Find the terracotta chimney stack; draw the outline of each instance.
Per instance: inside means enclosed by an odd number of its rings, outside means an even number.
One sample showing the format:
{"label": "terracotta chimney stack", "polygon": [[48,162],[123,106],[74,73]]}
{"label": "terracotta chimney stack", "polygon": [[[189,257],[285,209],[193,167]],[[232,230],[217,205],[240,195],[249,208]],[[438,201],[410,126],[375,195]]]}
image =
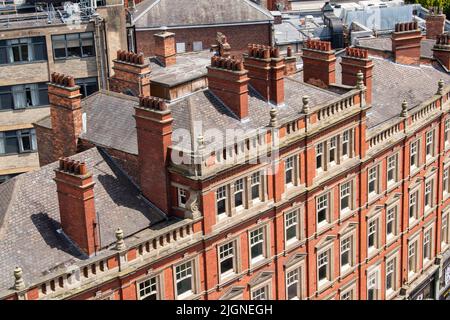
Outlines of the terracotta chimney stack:
{"label": "terracotta chimney stack", "polygon": [[447,70],[450,70],[450,34],[446,33],[438,36],[437,37],[436,43],[432,50],[433,50],[433,54],[434,58],[438,60]]}
{"label": "terracotta chimney stack", "polygon": [[168,67],[172,65],[176,64],[176,51],[175,34],[167,31],[162,32],[154,35],[155,47],[155,55],[158,60],[164,67]]}
{"label": "terracotta chimney stack", "polygon": [[395,27],[395,31],[392,35],[392,45],[393,51],[395,58],[395,62],[398,63],[410,65],[417,65],[420,63],[421,45],[422,35],[417,22],[409,22],[405,23],[398,23]]}
{"label": "terracotta chimney stack", "polygon": [[285,64],[285,59],[281,56],[278,48],[254,44],[249,44],[248,51],[244,56],[244,66],[248,71],[248,75],[250,79],[250,84],[268,101],[276,105],[280,105],[284,103],[284,86]]}
{"label": "terracotta chimney stack", "polygon": [[81,98],[80,87],[76,85],[73,77],[57,73],[52,73],[50,82],[48,85],[48,93],[50,105],[50,111],[52,128],[53,144],[53,154],[45,158],[52,160],[49,162],[53,162],[62,157],[72,156],[77,153],[77,141],[83,129],[82,120]]}
{"label": "terracotta chimney stack", "polygon": [[211,66],[207,66],[208,72],[208,85],[210,90],[228,107],[241,119],[247,118],[248,114],[248,84],[249,80],[248,76],[248,71],[244,69],[243,62],[232,58],[225,58],[214,56],[211,59]]}
{"label": "terracotta chimney stack", "polygon": [[436,39],[436,37],[444,33],[445,24],[446,16],[441,12],[437,14],[430,10],[430,12],[426,18],[426,38],[429,39]]}
{"label": "terracotta chimney stack", "polygon": [[150,95],[150,75],[151,71],[149,63],[145,61],[143,53],[139,54],[122,50],[118,50],[117,53],[117,57],[113,61],[113,66],[114,74],[110,79],[110,90],[117,92],[135,96],[144,95]]}
{"label": "terracotta chimney stack", "polygon": [[165,213],[169,215],[169,187],[167,166],[168,162],[168,150],[172,143],[172,125],[173,119],[171,113],[163,99],[152,97],[140,97],[140,102],[139,106],[135,108],[135,116],[137,132],[138,152],[139,170],[140,184],[143,195]]}
{"label": "terracotta chimney stack", "polygon": [[331,46],[331,42],[316,40],[307,40],[303,49],[303,53],[302,57],[303,61],[303,66],[304,82],[306,82],[322,88],[326,88],[331,84],[335,83],[335,67],[336,59],[335,52]]}
{"label": "terracotta chimney stack", "polygon": [[366,102],[371,105],[372,99],[372,73],[374,65],[372,60],[368,56],[368,50],[357,48],[352,48],[346,47],[346,55],[342,57],[341,63],[342,69],[342,84],[351,86],[355,86],[357,83],[357,74],[360,70],[364,76],[363,80],[366,87]]}
{"label": "terracotta chimney stack", "polygon": [[97,251],[99,244],[99,239],[94,198],[94,184],[92,174],[88,172],[86,164],[71,160],[67,158],[61,158],[59,161],[59,167],[55,171],[55,180],[57,187],[60,217],[62,229],[67,236],[78,245],[83,252],[90,256]]}

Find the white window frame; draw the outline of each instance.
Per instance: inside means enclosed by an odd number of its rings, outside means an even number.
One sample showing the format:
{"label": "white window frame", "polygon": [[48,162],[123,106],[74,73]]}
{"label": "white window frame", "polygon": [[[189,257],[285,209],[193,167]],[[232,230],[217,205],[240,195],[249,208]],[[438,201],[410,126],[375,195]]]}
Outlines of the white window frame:
{"label": "white window frame", "polygon": [[[228,199],[227,195],[228,193],[227,186],[221,186],[217,188],[216,193],[216,215],[218,218],[219,221],[228,215]],[[218,207],[219,201],[224,201],[225,205],[225,211],[221,213],[219,213],[219,205]]]}
{"label": "white window frame", "polygon": [[203,42],[201,41],[193,41],[193,50],[194,52],[203,51]]}
{"label": "white window frame", "polygon": [[[316,197],[316,219],[317,229],[319,229],[331,223],[331,194],[328,190],[327,192],[321,194]],[[325,214],[325,220],[320,222],[319,222],[318,218],[319,216],[318,214],[320,210],[324,209],[324,207],[326,211]]]}
{"label": "white window frame", "polygon": [[[187,190],[183,188],[178,187],[177,190],[178,202],[178,206],[182,208],[186,208],[186,204],[188,199],[187,194]],[[183,200],[184,197],[184,202]]]}
{"label": "white window frame", "polygon": [[[420,164],[420,139],[418,139],[410,143],[410,153],[409,157],[410,163],[410,171],[411,173],[418,169]],[[414,154],[414,161],[412,161],[413,157]]]}
{"label": "white window frame", "polygon": [[378,300],[381,298],[380,295],[380,273],[378,267],[370,272],[368,272],[367,281],[367,300],[369,300],[369,290],[373,289],[375,294],[375,299],[371,299],[374,300]]}
{"label": "white window frame", "polygon": [[432,208],[434,207],[434,202],[435,204],[434,197],[434,178],[432,178],[430,179],[425,181],[425,185],[424,190],[425,188],[424,197],[424,206],[425,212],[426,212]]}
{"label": "white window frame", "polygon": [[[385,275],[386,297],[387,298],[393,295],[393,294],[398,288],[398,260],[397,255],[393,256],[393,257],[386,260],[386,271]],[[387,285],[388,281],[387,280],[389,275],[392,275],[391,284],[392,282],[392,287],[388,289]]]}
{"label": "white window frame", "polygon": [[[244,209],[246,204],[245,193],[245,183],[244,178],[240,178],[234,182],[234,187],[233,198],[234,208],[236,211],[240,211]],[[240,192],[241,194],[242,200],[242,204],[238,206],[236,206],[236,197]]]}
{"label": "white window frame", "polygon": [[[367,170],[367,190],[369,198],[379,194],[379,178],[378,180],[379,174],[379,167],[380,166],[376,165]],[[373,181],[374,185],[374,190],[370,192],[370,185]]]}
{"label": "white window frame", "polygon": [[[333,270],[332,266],[333,258],[333,251],[332,246],[328,246],[323,248],[317,252],[317,285],[319,290],[333,281]],[[320,279],[320,275],[319,271],[322,266],[325,266],[326,270],[326,274],[324,279]]]}
{"label": "white window frame", "polygon": [[445,118],[444,127],[444,133],[445,145],[447,148],[450,144],[450,118],[449,116],[446,120]]}
{"label": "white window frame", "polygon": [[[191,259],[189,260],[183,261],[173,266],[174,278],[173,276],[174,284],[175,298],[180,300],[189,298],[196,294],[197,288],[197,266],[196,259]],[[177,287],[178,283],[188,278],[191,278],[191,290],[185,292],[181,294],[178,293],[178,289]],[[185,266],[190,265],[189,270],[190,268],[190,276],[188,277],[186,271],[187,270],[178,270],[181,266]],[[184,274],[182,273],[186,273],[179,280],[178,276]]]}
{"label": "white window frame", "polygon": [[[285,238],[285,242],[287,248],[291,245],[292,245],[301,240],[301,212],[300,208],[296,208],[296,209],[288,211],[284,214],[284,222]],[[290,227],[295,228],[296,233],[294,237],[290,239],[287,239],[288,228],[292,228]]]}
{"label": "white window frame", "polygon": [[[285,180],[285,184],[287,188],[295,185],[296,183],[296,179],[295,175],[296,171],[296,164],[295,166],[296,160],[296,156],[291,156],[287,158],[286,157],[285,164],[285,177],[284,175]],[[289,171],[291,176],[291,181],[289,182],[287,182],[287,177]]]}
{"label": "white window frame", "polygon": [[[330,167],[338,164],[338,140],[336,136],[335,137],[331,137],[328,143],[328,147],[327,158],[328,167]],[[331,154],[334,154],[334,160],[331,160]]]}
{"label": "white window frame", "polygon": [[[268,258],[270,254],[270,246],[268,225],[259,226],[248,231],[249,261],[250,267],[257,265],[262,261]],[[263,251],[262,255],[252,258],[252,247],[262,242],[262,251]],[[259,231],[261,231],[262,239],[258,236],[258,238],[254,233]]]}
{"label": "white window frame", "polygon": [[[251,186],[250,187],[250,197],[253,203],[260,202],[261,200],[262,195],[261,180],[261,176],[260,172],[256,172],[251,174],[250,181]],[[256,187],[258,188],[258,197],[254,198],[253,197],[253,188]]]}
{"label": "white window frame", "polygon": [[[417,274],[418,270],[418,260],[419,262],[418,256],[419,242],[417,237],[412,239],[408,242],[408,249],[407,247],[408,252],[407,257],[407,262],[408,280],[409,280]],[[413,264],[414,262],[414,270],[411,270],[411,266],[410,261],[412,254],[414,254],[413,259],[414,259]]]}
{"label": "white window frame", "polygon": [[[161,276],[159,275],[152,275],[154,276],[147,277],[136,282],[136,287],[138,300],[145,300],[145,298],[153,294],[157,295],[155,300],[159,300],[163,297],[162,293],[162,289]],[[154,286],[155,289],[148,292],[144,292],[147,291],[148,287],[151,287]],[[153,279],[155,282],[154,284],[150,283]],[[145,285],[148,284],[148,286],[144,287],[140,287]]]}
{"label": "white window frame", "polygon": [[[297,295],[293,298],[288,300],[300,300],[303,299],[304,283],[304,264],[301,263],[297,265],[290,268],[286,269],[285,273],[286,295],[286,299],[287,301],[289,297],[289,293],[288,295],[290,285],[296,285]],[[294,276],[293,273],[297,273]],[[293,278],[296,277],[296,279]]]}
{"label": "white window frame", "polygon": [[[408,201],[408,213],[409,225],[411,225],[419,219],[419,204],[420,206],[419,198],[420,194],[419,192],[419,188],[414,188],[409,192]],[[413,214],[411,217],[411,207],[414,206]]]}
{"label": "white window frame", "polygon": [[[387,242],[388,242],[393,239],[398,235],[399,231],[399,208],[398,204],[396,204],[386,208],[386,236]],[[391,221],[393,225],[392,229],[393,231],[392,233],[388,233],[388,225]]]}
{"label": "white window frame", "polygon": [[176,45],[176,52],[177,54],[181,53],[185,53],[186,51],[186,43],[184,42],[177,42]]}
{"label": "white window frame", "polygon": [[[423,266],[427,265],[432,262],[434,256],[433,252],[434,248],[433,244],[434,234],[434,230],[432,226],[424,230],[423,235],[422,256],[423,262]],[[425,256],[427,249],[428,251],[428,257]],[[428,248],[426,249],[425,247],[427,244]]]}
{"label": "white window frame", "polygon": [[[221,281],[234,275],[239,272],[238,263],[238,253],[239,253],[237,240],[236,239],[223,243],[217,246],[218,262],[218,273]],[[232,262],[232,269],[222,273],[221,264],[222,262],[230,258],[231,256]]]}
{"label": "white window frame", "polygon": [[[350,145],[351,145],[350,139],[351,135],[351,129],[344,131],[342,135],[342,141],[341,145],[342,151],[341,151],[343,160],[351,157]],[[347,147],[347,154],[344,154],[344,145],[348,146]]]}
{"label": "white window frame", "polygon": [[[339,206],[341,215],[342,215],[351,211],[352,209],[352,205],[353,181],[347,181],[342,183],[341,182],[339,190],[340,194]],[[348,197],[348,205],[346,208],[342,208],[342,201],[344,197]]]}
{"label": "white window frame", "polygon": [[[341,275],[345,274],[346,272],[354,266],[354,238],[353,233],[349,235],[344,237],[340,240],[340,267]],[[348,252],[348,263],[344,265],[342,263],[342,256],[344,252]]]}
{"label": "white window frame", "polygon": [[441,244],[441,249],[446,248],[449,246],[450,242],[449,243],[450,237],[450,231],[449,227],[450,223],[450,215],[449,211],[447,211],[442,213],[441,230],[441,240],[440,238]]}
{"label": "white window frame", "polygon": [[[394,154],[387,158],[387,176],[386,174],[387,180],[387,184],[390,185],[395,184],[398,180],[398,154]],[[393,179],[389,179],[389,172],[392,171],[393,171]]]}
{"label": "white window frame", "polygon": [[[325,167],[325,152],[324,148],[325,142],[321,142],[316,145],[315,150],[316,155],[315,158],[316,163],[315,164],[317,173],[322,172],[326,170]],[[318,163],[318,159],[320,156],[320,167],[317,166],[319,162]]]}
{"label": "white window frame", "polygon": [[435,146],[434,148],[435,143],[434,142],[435,138],[434,129],[430,129],[432,130],[426,132],[426,144],[425,148],[426,158],[428,159],[433,157],[435,153]]}

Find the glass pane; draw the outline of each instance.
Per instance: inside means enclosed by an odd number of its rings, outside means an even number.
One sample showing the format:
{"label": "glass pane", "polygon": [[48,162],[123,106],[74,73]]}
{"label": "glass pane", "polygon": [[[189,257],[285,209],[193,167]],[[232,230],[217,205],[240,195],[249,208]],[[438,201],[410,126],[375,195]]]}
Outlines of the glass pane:
{"label": "glass pane", "polygon": [[32,150],[31,145],[31,140],[29,135],[25,135],[27,136],[22,136],[22,141],[23,151],[30,151]]}
{"label": "glass pane", "polygon": [[48,105],[49,103],[48,94],[48,90],[46,89],[40,89],[39,92],[39,105]]}
{"label": "glass pane", "polygon": [[45,60],[47,59],[46,52],[46,48],[45,44],[34,44],[33,48],[34,52],[34,60],[37,61],[41,60]]}
{"label": "glass pane", "polygon": [[251,249],[251,255],[252,259],[263,255],[263,245],[262,243],[258,243],[258,244],[253,245]]}
{"label": "glass pane", "polygon": [[296,227],[295,225],[290,227],[286,230],[286,234],[287,240],[288,240],[296,238]]}
{"label": "glass pane", "polygon": [[13,62],[17,62],[21,61],[20,58],[20,47],[16,46],[14,47],[12,47]]}
{"label": "glass pane", "polygon": [[4,64],[8,63],[7,54],[7,49],[4,47],[0,47],[0,64]]}
{"label": "glass pane", "polygon": [[259,197],[259,185],[252,186],[252,190],[251,188],[252,194],[252,199],[260,198]]}
{"label": "glass pane", "polygon": [[0,109],[9,109],[13,108],[13,101],[12,94],[10,93],[0,93]]}
{"label": "glass pane", "polygon": [[28,61],[28,45],[22,45],[21,47],[20,45],[21,55],[21,61]]}
{"label": "glass pane", "polygon": [[243,193],[241,192],[235,194],[235,207],[239,207],[239,206],[243,205]]}
{"label": "glass pane", "polygon": [[231,257],[221,262],[220,266],[221,270],[221,273],[224,273],[233,269],[233,258]]}
{"label": "glass pane", "polygon": [[187,292],[192,290],[192,284],[191,277],[189,277],[187,278],[182,280],[177,283],[177,291],[178,295],[180,295]]}
{"label": "glass pane", "polygon": [[297,283],[295,283],[291,284],[288,288],[288,299],[290,300],[296,298],[297,298]]}
{"label": "glass pane", "polygon": [[[19,147],[17,137],[13,136],[14,137],[6,137],[5,149],[5,153],[19,153]],[[15,133],[14,134],[15,136]]]}

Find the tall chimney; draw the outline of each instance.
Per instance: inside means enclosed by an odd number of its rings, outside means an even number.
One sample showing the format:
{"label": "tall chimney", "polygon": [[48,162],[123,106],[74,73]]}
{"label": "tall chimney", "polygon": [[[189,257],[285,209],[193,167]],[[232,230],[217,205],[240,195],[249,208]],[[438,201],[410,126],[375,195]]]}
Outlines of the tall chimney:
{"label": "tall chimney", "polygon": [[284,58],[280,57],[279,49],[261,45],[251,44],[248,47],[248,52],[244,56],[244,66],[248,73],[250,80],[250,84],[263,96],[265,100],[270,102],[276,105],[280,105],[284,103],[284,85],[285,63]]}
{"label": "tall chimney", "polygon": [[74,241],[83,252],[90,256],[97,251],[99,244],[99,239],[94,198],[94,184],[92,174],[87,171],[86,164],[71,160],[67,158],[61,158],[59,161],[59,168],[55,170],[55,179],[57,190],[61,225],[64,232],[72,241]]}
{"label": "tall chimney", "polygon": [[426,38],[429,39],[436,39],[436,37],[444,33],[445,23],[446,18],[445,14],[441,13],[436,14],[432,11],[430,9],[430,12],[426,18]]}
{"label": "tall chimney", "polygon": [[154,35],[155,47],[155,55],[158,60],[164,67],[168,67],[172,65],[176,64],[176,51],[175,34],[167,31],[163,31]]}
{"label": "tall chimney", "polygon": [[346,55],[342,57],[341,63],[342,69],[342,84],[352,86],[356,86],[357,82],[357,74],[360,70],[363,74],[363,78],[366,88],[366,102],[371,105],[372,99],[372,73],[374,65],[372,60],[368,56],[368,50],[357,48],[352,48],[346,47]]}
{"label": "tall chimney", "polygon": [[167,166],[168,162],[168,150],[172,143],[172,124],[173,120],[171,112],[168,108],[164,100],[154,97],[140,97],[140,101],[139,106],[135,108],[135,116],[137,132],[138,152],[139,170],[140,184],[143,195],[165,213],[169,215],[169,187]]}
{"label": "tall chimney", "polygon": [[80,87],[75,84],[74,78],[63,74],[52,73],[51,77],[51,81],[48,85],[48,93],[50,105],[50,111],[52,128],[53,144],[53,154],[50,158],[53,162],[62,157],[72,156],[77,153],[77,141],[83,129],[82,120],[81,98]]}
{"label": "tall chimney", "polygon": [[398,63],[410,65],[416,65],[420,64],[421,45],[422,35],[417,22],[408,22],[406,23],[399,23],[395,25],[395,31],[392,35],[392,46],[395,58],[395,62]]}
{"label": "tall chimney", "polygon": [[214,56],[211,59],[211,66],[207,66],[208,72],[208,86],[211,91],[228,107],[241,119],[248,118],[248,84],[249,80],[248,75],[248,71],[244,69],[243,62],[232,58],[225,58]]}
{"label": "tall chimney", "polygon": [[110,79],[110,90],[117,92],[135,96],[144,95],[150,95],[150,75],[151,71],[149,63],[145,61],[143,53],[137,54],[119,49],[117,52],[117,58],[113,62],[114,75]]}
{"label": "tall chimney", "polygon": [[331,47],[331,42],[316,40],[307,40],[303,49],[303,53],[302,57],[303,61],[303,68],[304,82],[323,88],[327,87],[331,84],[335,83],[335,66],[336,60],[335,51]]}
{"label": "tall chimney", "polygon": [[433,54],[434,58],[438,60],[447,70],[448,71],[450,71],[450,34],[448,33],[437,36],[437,40],[435,45],[432,50],[433,50]]}

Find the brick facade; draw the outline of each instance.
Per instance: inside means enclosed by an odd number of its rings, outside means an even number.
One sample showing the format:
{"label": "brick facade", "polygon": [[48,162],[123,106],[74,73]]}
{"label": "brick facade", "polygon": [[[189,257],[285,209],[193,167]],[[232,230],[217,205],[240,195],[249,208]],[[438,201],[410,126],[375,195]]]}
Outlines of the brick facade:
{"label": "brick facade", "polygon": [[[186,52],[193,52],[193,42],[202,41],[203,50],[209,49],[211,45],[216,43],[217,31],[227,35],[227,40],[234,52],[240,52],[244,51],[249,43],[257,43],[265,45],[271,45],[271,23],[263,24],[208,27],[177,29],[166,29],[167,32],[175,33],[175,43],[185,43]],[[136,34],[137,52],[142,52],[146,56],[154,56],[158,53],[155,50],[155,39],[154,34],[160,33],[160,30],[136,30]]]}
{"label": "brick facade", "polygon": [[[296,131],[287,130],[292,123],[273,126],[264,136],[263,141],[270,144],[276,134],[282,143],[277,157],[272,163],[242,163],[238,166],[229,167],[209,158],[208,170],[197,180],[186,174],[188,168],[169,168],[167,153],[171,151],[171,113],[160,99],[142,98],[136,112],[139,150],[140,184],[145,196],[165,212],[179,216],[185,209],[176,197],[180,188],[188,191],[189,206],[194,215],[182,225],[165,230],[149,239],[136,238],[127,240],[125,249],[109,252],[105,260],[110,269],[90,273],[99,262],[86,263],[83,289],[72,291],[61,290],[52,294],[52,298],[83,299],[139,299],[139,287],[144,280],[154,279],[157,284],[157,299],[199,298],[205,300],[227,298],[251,299],[263,289],[268,299],[285,299],[295,291],[295,297],[301,299],[405,299],[422,277],[437,270],[435,261],[450,245],[441,235],[443,218],[450,216],[450,130],[450,90],[441,83],[436,84],[437,94],[430,101],[414,110],[404,109],[398,117],[368,133],[366,121],[371,105],[364,100],[369,88],[357,85],[337,103],[309,110],[306,97],[301,115],[294,120]],[[191,293],[180,297],[177,293],[176,273],[188,263],[192,274]],[[233,272],[220,274],[220,247],[230,244],[233,249]],[[317,58],[326,53],[324,61],[334,64],[335,60],[329,46],[318,43],[309,48]],[[238,179],[244,179],[244,208],[236,208],[235,184]],[[223,186],[226,193],[225,217],[218,214],[218,191]],[[320,86],[329,78],[331,66],[322,64],[324,78]],[[287,288],[294,272],[297,276],[296,291]],[[330,141],[337,137],[339,144],[331,157]],[[253,175],[258,175],[257,196],[253,198]],[[350,58],[367,58],[365,53],[348,52]],[[346,69],[346,73],[353,83],[356,69]],[[241,71],[235,62],[226,72]],[[286,171],[292,164],[293,170],[288,183]],[[195,170],[204,170],[208,166],[204,161]],[[326,146],[320,159],[318,145]],[[304,60],[315,68],[320,68],[315,62]],[[251,257],[254,251],[261,252],[257,259]],[[163,252],[164,246],[175,249]],[[39,298],[49,297],[39,292]],[[214,60],[212,68],[218,68]],[[29,293],[30,299],[37,296]]]}

